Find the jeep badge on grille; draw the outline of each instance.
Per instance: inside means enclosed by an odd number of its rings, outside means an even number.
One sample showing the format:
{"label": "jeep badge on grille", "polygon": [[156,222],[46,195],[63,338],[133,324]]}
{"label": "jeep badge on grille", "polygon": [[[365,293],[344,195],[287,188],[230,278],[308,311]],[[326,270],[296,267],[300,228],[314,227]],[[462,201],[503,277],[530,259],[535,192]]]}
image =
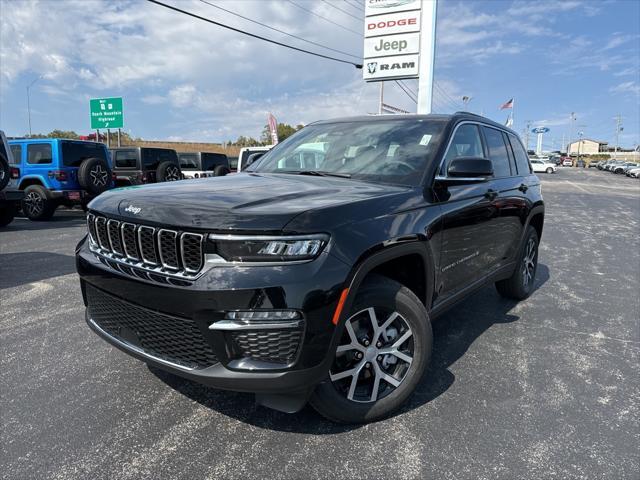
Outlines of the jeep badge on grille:
{"label": "jeep badge on grille", "polygon": [[136,207],[132,205],[128,205],[125,209],[124,211],[127,212],[132,213],[135,215],[139,214],[141,210],[141,208],[140,207]]}

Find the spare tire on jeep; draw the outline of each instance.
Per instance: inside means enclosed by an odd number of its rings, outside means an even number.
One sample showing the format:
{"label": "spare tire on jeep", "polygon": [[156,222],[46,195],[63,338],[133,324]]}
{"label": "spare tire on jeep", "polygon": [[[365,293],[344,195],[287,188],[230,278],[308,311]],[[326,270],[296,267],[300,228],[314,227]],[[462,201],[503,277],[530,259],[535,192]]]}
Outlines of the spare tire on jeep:
{"label": "spare tire on jeep", "polygon": [[182,179],[181,172],[179,166],[172,162],[168,161],[163,161],[158,167],[156,173],[156,182],[175,181]]}
{"label": "spare tire on jeep", "polygon": [[82,188],[90,193],[98,195],[109,189],[112,181],[112,175],[111,170],[107,162],[103,159],[94,157],[85,159],[80,165],[77,172],[78,182]]}
{"label": "spare tire on jeep", "polygon": [[0,154],[0,190],[4,189],[4,188],[8,183],[10,179],[11,175],[11,170],[8,161],[4,155]]}

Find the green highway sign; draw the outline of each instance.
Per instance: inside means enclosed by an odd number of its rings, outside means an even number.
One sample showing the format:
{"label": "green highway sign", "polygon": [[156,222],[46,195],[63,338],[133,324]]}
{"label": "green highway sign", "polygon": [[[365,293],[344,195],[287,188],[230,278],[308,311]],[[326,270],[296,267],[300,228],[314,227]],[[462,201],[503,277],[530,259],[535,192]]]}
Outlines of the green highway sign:
{"label": "green highway sign", "polygon": [[90,99],[90,107],[91,129],[98,129],[123,128],[123,102],[121,97],[112,98]]}

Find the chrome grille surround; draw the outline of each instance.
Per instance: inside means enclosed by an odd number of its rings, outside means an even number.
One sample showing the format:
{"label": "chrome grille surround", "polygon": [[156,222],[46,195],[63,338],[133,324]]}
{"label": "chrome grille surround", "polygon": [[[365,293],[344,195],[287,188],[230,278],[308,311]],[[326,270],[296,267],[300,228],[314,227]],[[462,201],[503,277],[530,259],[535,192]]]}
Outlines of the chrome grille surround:
{"label": "chrome grille surround", "polygon": [[123,222],[90,212],[87,216],[87,223],[89,234],[89,248],[104,264],[121,273],[137,278],[158,283],[187,286],[204,272],[204,234],[157,228],[130,222]]}

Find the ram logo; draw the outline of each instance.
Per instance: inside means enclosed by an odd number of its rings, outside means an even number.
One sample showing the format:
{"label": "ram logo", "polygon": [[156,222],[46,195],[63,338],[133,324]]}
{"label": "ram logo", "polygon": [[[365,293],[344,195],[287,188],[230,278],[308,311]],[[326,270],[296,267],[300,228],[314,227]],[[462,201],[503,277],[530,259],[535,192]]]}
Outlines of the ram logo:
{"label": "ram logo", "polygon": [[376,62],[372,62],[367,64],[368,73],[370,74],[374,74],[376,71],[378,63]]}

